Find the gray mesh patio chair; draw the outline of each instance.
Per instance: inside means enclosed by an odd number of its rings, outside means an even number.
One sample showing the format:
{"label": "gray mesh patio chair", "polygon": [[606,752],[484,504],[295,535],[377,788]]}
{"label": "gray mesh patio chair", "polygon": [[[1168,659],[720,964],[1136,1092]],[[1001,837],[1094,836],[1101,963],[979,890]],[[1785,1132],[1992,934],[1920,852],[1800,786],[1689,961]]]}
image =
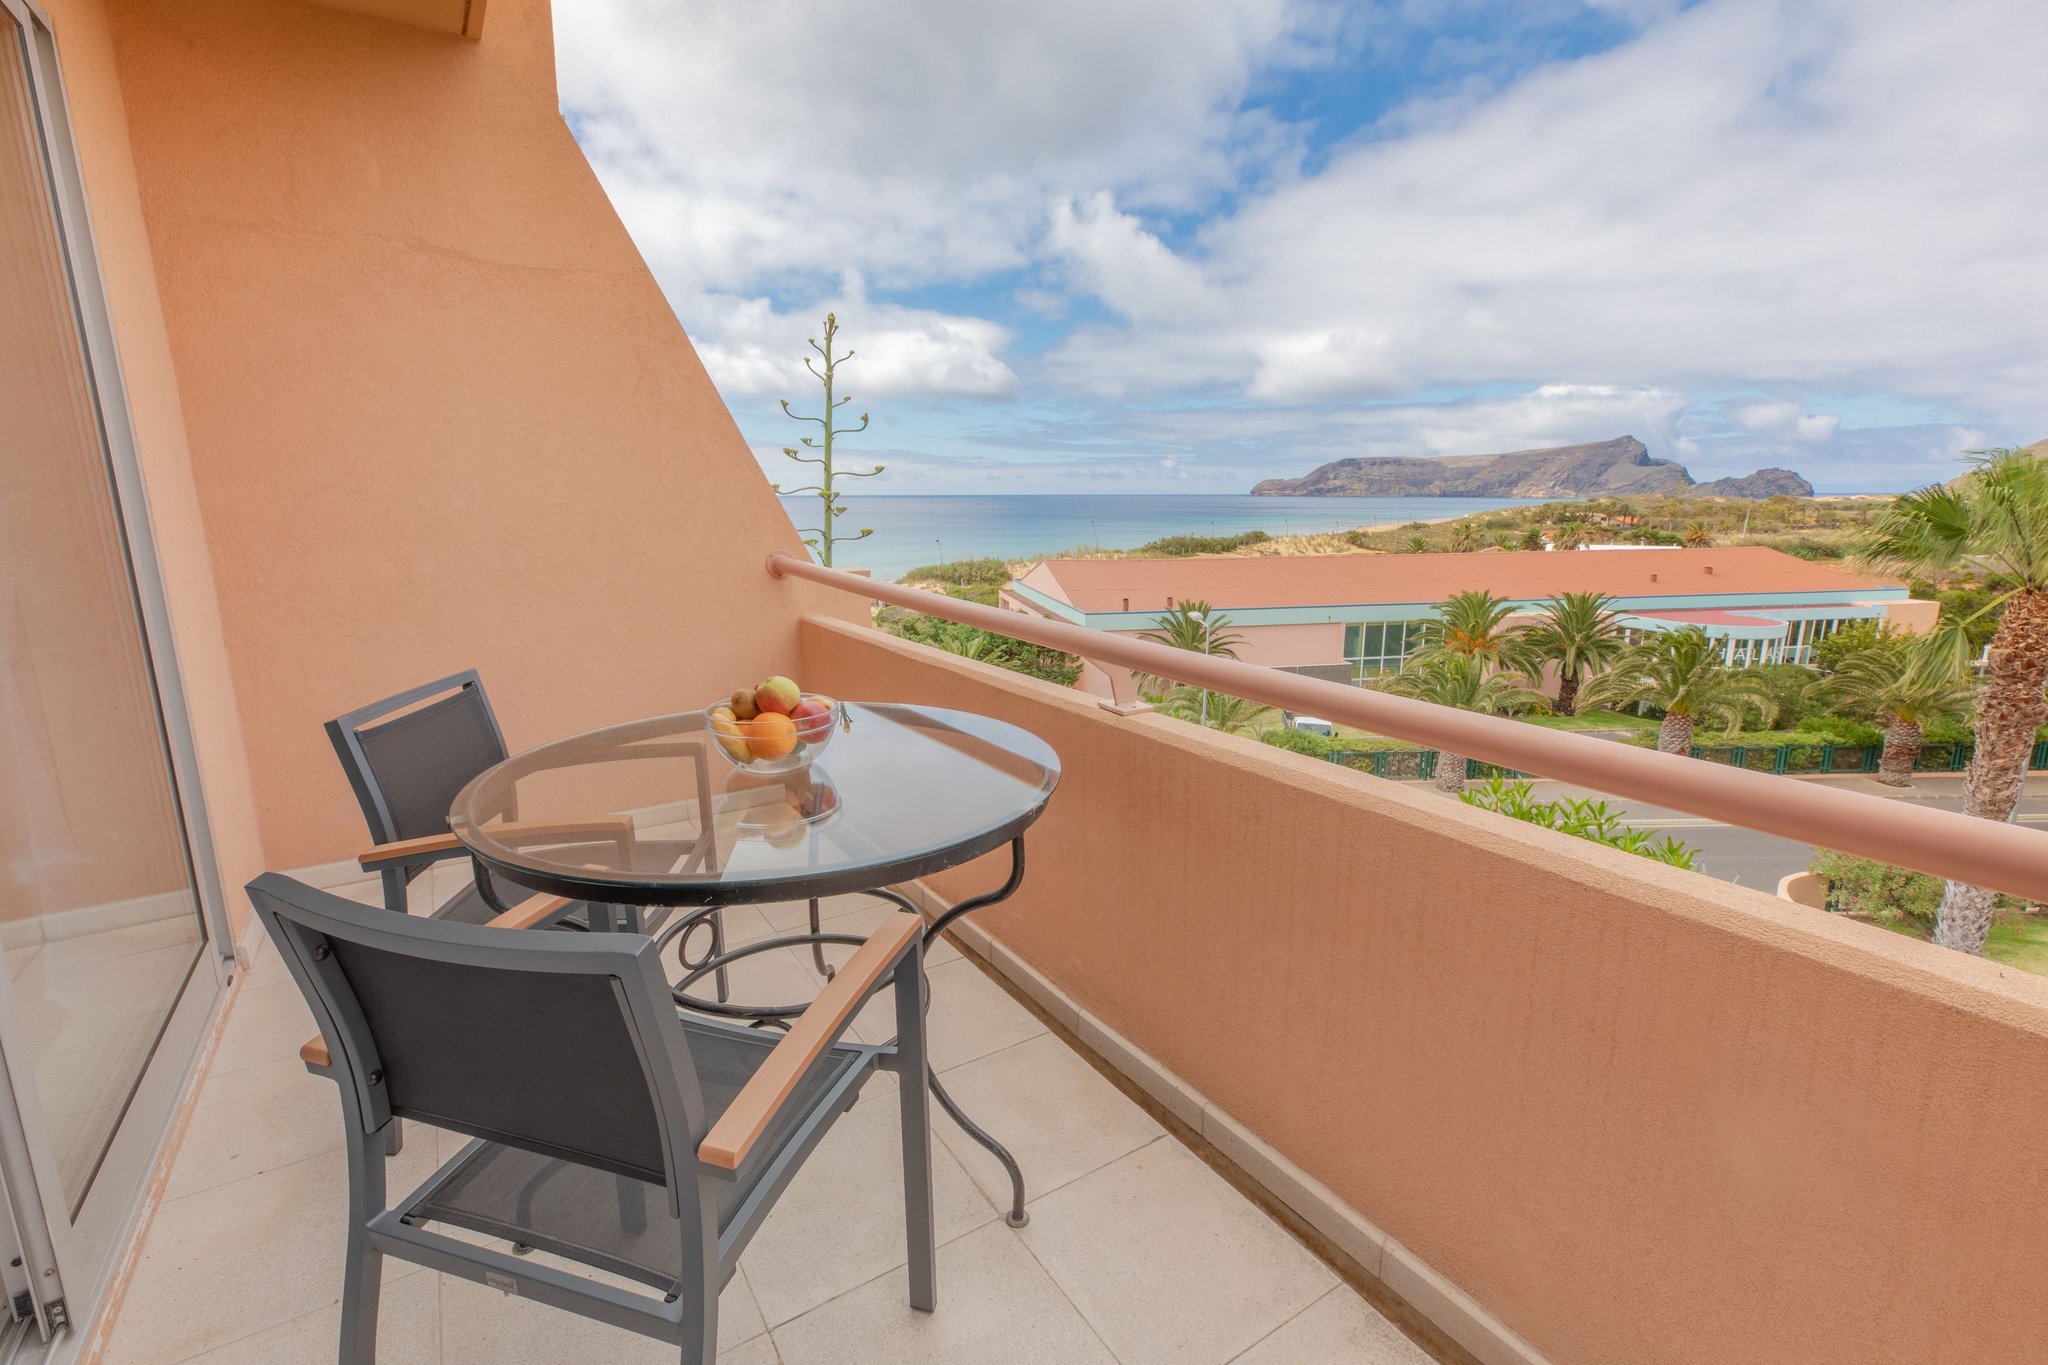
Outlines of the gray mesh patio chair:
{"label": "gray mesh patio chair", "polygon": [[[869,937],[786,1033],[767,1034],[676,1011],[652,940],[640,935],[525,933],[503,927],[385,914],[269,873],[248,885],[250,897],[322,1029],[300,1053],[310,1071],[335,1080],[341,1096],[349,1172],[348,1228],[339,1352],[340,1365],[374,1362],[382,1257],[392,1256],[678,1345],[683,1365],[711,1365],[716,1350],[718,1297],[740,1255],[796,1172],[877,1068],[899,1073],[910,1306],[930,1312],[937,1294],[919,917],[897,912]],[[463,1133],[474,1139],[409,1196],[387,1204],[384,1127],[402,1116]],[[840,1041],[861,1002],[892,980],[898,1040],[880,1048]],[[435,1230],[439,1225],[507,1241],[645,1285],[645,1293]]]}
{"label": "gray mesh patio chair", "polygon": [[[469,857],[448,826],[449,809],[458,793],[478,774],[508,757],[505,742],[477,672],[468,669],[374,702],[328,722],[325,727],[365,817],[375,846],[358,857],[362,868],[379,873],[386,907],[405,914],[410,883],[436,862]],[[472,881],[431,910],[432,917],[481,924],[532,893],[528,889],[493,886],[488,872],[473,864]],[[531,834],[561,845],[585,838],[597,855],[633,839],[632,821],[614,816],[532,829]],[[638,926],[637,919],[613,907],[574,903],[560,917],[565,928]]]}

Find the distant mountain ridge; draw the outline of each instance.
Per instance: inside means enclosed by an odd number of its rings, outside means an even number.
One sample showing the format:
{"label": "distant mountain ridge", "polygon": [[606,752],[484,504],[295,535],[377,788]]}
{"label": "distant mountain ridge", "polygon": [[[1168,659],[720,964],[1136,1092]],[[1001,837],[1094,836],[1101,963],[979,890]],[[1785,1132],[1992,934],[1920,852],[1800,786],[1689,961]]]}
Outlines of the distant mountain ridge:
{"label": "distant mountain ridge", "polygon": [[1327,463],[1299,478],[1262,480],[1251,491],[1254,496],[1368,496],[1587,497],[1630,494],[1727,497],[1761,499],[1776,495],[1813,496],[1813,486],[1799,474],[1783,468],[1764,468],[1746,476],[1696,483],[1682,464],[1650,457],[1644,444],[1628,435],[1601,442],[1486,455],[1350,458]]}

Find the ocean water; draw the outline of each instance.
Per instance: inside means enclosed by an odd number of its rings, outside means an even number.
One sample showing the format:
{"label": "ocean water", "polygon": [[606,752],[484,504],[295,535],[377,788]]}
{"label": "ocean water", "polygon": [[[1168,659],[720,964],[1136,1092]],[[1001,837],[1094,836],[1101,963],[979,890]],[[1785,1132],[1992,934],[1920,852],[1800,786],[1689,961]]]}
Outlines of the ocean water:
{"label": "ocean water", "polygon": [[[1340,531],[1365,526],[1441,520],[1544,500],[1449,497],[1265,497],[1191,494],[1039,495],[1016,494],[976,496],[846,496],[838,530],[844,535],[872,526],[874,535],[835,551],[839,567],[861,567],[892,580],[910,568],[950,560],[992,557],[1013,560],[1093,547],[1127,549],[1174,534],[1227,535],[1255,529],[1278,535]],[[795,525],[816,525],[815,496],[783,498]]]}

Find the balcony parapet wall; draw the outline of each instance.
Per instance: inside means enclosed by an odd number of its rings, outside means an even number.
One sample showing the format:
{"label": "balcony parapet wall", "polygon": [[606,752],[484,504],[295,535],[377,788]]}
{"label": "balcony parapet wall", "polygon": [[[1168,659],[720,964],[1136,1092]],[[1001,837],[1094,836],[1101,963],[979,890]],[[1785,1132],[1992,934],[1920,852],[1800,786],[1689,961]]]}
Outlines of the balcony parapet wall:
{"label": "balcony parapet wall", "polygon": [[[1283,752],[1153,715],[1115,716],[1078,694],[842,623],[810,617],[801,631],[805,676],[843,696],[934,703],[997,715],[1045,737],[1065,763],[1063,786],[1032,836],[1032,872],[1019,896],[983,916],[1007,950],[1557,1362],[2016,1360],[2038,1356],[2048,1288],[2013,1270],[2048,1254],[2048,1188],[2029,1176],[2048,1156],[2048,981]],[[975,865],[935,881],[952,897],[1001,879],[1002,868]]]}

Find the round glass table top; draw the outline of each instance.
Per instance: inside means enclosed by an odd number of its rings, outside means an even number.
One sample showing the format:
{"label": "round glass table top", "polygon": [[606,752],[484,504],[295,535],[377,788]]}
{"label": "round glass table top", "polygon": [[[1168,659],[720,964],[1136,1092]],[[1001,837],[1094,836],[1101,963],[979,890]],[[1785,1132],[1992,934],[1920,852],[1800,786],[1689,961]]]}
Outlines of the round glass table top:
{"label": "round glass table top", "polygon": [[782,773],[751,772],[726,756],[699,711],[634,722],[554,741],[508,759],[473,779],[455,799],[449,825],[463,844],[492,870],[523,886],[594,901],[664,905],[791,899],[885,886],[968,860],[1008,842],[1037,818],[1059,782],[1059,759],[1043,740],[1010,724],[971,713],[912,705],[844,703],[837,727],[809,766]]}

